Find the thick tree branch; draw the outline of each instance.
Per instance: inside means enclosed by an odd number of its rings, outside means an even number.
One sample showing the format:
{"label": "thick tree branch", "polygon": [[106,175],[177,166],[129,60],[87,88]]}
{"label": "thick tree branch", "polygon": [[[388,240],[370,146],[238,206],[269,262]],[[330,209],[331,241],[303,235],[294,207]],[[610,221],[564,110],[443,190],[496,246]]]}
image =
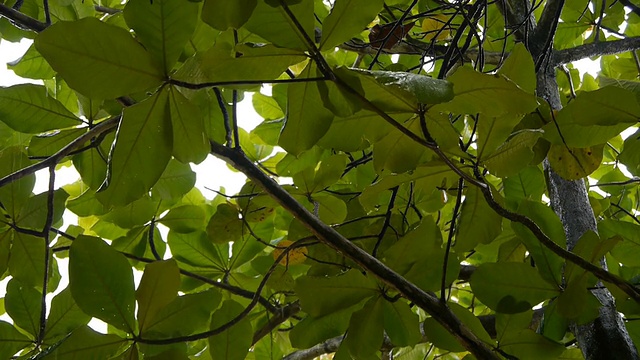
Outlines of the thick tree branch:
{"label": "thick tree branch", "polygon": [[100,123],[85,133],[74,140],[54,154],[42,161],[29,166],[6,176],[0,179],[0,188],[27,175],[33,174],[37,171],[48,167],[53,166],[59,162],[65,157],[81,146],[95,137],[112,130],[118,125],[121,118],[121,116],[116,116]]}
{"label": "thick tree branch", "polygon": [[42,31],[47,28],[48,25],[24,14],[3,4],[0,4],[0,15],[6,18],[21,28],[38,32]]}
{"label": "thick tree branch", "polygon": [[441,303],[432,293],[427,293],[395,272],[378,260],[354,244],[334,229],[322,222],[272,179],[265,174],[249,159],[241,152],[211,141],[211,152],[238,170],[244,173],[247,177],[260,186],[274,199],[309,229],[321,241],[347,256],[391,287],[397,289],[401,294],[431,315],[440,323],[470,352],[483,359],[498,359],[497,355],[454,315],[445,304]]}
{"label": "thick tree branch", "polygon": [[553,67],[590,57],[623,53],[629,51],[635,50],[640,48],[640,37],[630,37],[624,39],[586,44],[571,48],[554,52],[551,63]]}

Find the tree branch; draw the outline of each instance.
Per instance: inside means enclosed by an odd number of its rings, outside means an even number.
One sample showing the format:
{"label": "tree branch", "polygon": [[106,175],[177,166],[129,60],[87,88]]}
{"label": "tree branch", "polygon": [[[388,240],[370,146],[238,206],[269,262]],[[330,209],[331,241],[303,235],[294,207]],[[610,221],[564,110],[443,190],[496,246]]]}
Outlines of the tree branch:
{"label": "tree branch", "polygon": [[354,244],[334,229],[322,222],[272,179],[265,174],[241,152],[211,141],[211,153],[245,174],[250,179],[261,187],[274,199],[308,228],[319,240],[340,252],[354,261],[390,286],[398,290],[401,294],[424,310],[440,323],[470,352],[483,359],[498,359],[497,355],[454,315],[445,304],[441,303],[432,293],[427,293],[395,272],[365,251]]}
{"label": "tree branch", "polygon": [[47,28],[48,25],[24,14],[5,5],[0,3],[0,15],[6,18],[19,27],[24,29],[31,30],[35,32],[40,32]]}
{"label": "tree branch", "polygon": [[0,179],[0,188],[25,176],[32,174],[39,170],[55,165],[68,155],[88,141],[95,137],[112,130],[118,125],[121,118],[121,116],[116,116],[100,123],[85,133],[74,140],[54,154],[42,161],[29,166],[6,176]]}
{"label": "tree branch", "polygon": [[554,52],[551,62],[551,66],[557,66],[590,57],[597,56],[617,54],[638,49],[640,48],[640,37],[630,37],[624,39],[586,44],[571,48]]}

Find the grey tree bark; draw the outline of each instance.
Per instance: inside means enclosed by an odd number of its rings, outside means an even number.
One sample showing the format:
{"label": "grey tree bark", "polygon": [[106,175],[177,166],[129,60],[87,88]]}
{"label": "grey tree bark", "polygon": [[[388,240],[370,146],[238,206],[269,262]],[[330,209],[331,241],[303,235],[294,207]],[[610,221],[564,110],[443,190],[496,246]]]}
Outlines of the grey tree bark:
{"label": "grey tree bark", "polygon": [[[507,0],[502,8],[511,24],[527,24],[515,33],[526,44],[537,66],[537,95],[546,100],[553,109],[558,110],[562,107],[552,59],[553,40],[561,11],[564,5],[564,0],[548,0],[539,24],[535,24],[530,15],[530,4],[525,0]],[[602,305],[599,310],[599,317],[591,323],[583,325],[571,324],[571,329],[583,354],[586,359],[640,359],[637,351],[616,308],[614,299],[608,289],[600,285],[593,293]],[[552,207],[561,220],[566,234],[568,251],[573,249],[580,237],[587,231],[597,232],[596,220],[589,201],[586,186],[583,180],[569,181],[562,178],[551,169],[545,160],[545,167],[548,177],[548,189]],[[601,259],[602,266],[606,268],[605,260]]]}

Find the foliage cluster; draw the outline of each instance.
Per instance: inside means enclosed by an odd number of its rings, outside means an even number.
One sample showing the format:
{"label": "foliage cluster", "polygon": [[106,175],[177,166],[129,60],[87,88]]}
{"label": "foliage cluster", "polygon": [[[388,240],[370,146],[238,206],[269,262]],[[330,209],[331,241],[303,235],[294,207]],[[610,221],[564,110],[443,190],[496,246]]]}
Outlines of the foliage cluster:
{"label": "foliage cluster", "polygon": [[[35,39],[25,56],[8,67],[21,77],[43,80],[43,85],[23,84],[0,89],[0,277],[10,277],[2,309],[14,322],[0,322],[0,357],[71,359],[85,358],[162,359],[304,359],[335,351],[334,359],[399,358],[581,358],[568,325],[596,319],[600,304],[589,290],[602,280],[617,299],[618,309],[628,320],[640,315],[640,292],[633,286],[640,272],[640,222],[639,218],[640,132],[623,139],[619,133],[637,124],[640,113],[639,63],[633,49],[640,26],[638,14],[625,12],[623,2],[569,1],[561,9],[552,48],[539,58],[513,35],[527,25],[512,26],[497,2],[416,0],[232,0],[141,0],[92,2],[87,0],[6,0],[0,7],[0,34],[4,40]],[[565,179],[591,178],[589,197],[600,233],[585,233],[571,252],[567,251],[563,225],[548,204],[543,159]],[[189,163],[199,163],[212,153],[249,178],[239,193],[206,199],[197,188]],[[536,94],[536,72],[557,68],[561,110]],[[249,133],[237,126],[237,107],[246,92],[253,92],[252,104],[264,121]],[[603,54],[599,78],[579,74],[569,62]],[[59,189],[54,185],[57,168],[73,165],[82,179]],[[60,282],[57,259],[69,257],[69,286],[47,301]],[[49,170],[49,191],[34,195],[35,171]],[[552,0],[531,9],[531,20],[543,22]],[[98,333],[86,325],[92,317],[108,323],[108,334]],[[640,324],[631,320],[626,324],[634,341],[640,341]],[[62,224],[64,210],[78,215],[78,224]],[[133,269],[144,271],[139,286],[134,286]],[[599,266],[603,255],[608,261],[608,271]],[[166,238],[158,230],[159,224],[169,228]],[[292,178],[290,185],[278,185],[281,178]]]}

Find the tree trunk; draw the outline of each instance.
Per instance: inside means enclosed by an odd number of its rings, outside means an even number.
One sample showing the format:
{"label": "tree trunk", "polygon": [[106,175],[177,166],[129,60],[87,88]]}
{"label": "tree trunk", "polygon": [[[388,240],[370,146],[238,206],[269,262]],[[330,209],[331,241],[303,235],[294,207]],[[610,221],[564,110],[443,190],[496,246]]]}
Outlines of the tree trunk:
{"label": "tree trunk", "polygon": [[[599,317],[589,324],[580,325],[572,324],[571,329],[583,354],[585,359],[640,359],[637,351],[616,308],[614,299],[608,289],[600,281],[592,292],[602,305],[599,310]],[[547,175],[547,185],[552,207],[561,220],[566,234],[568,250],[572,250],[582,235],[588,231],[597,232],[596,220],[588,198],[587,190],[584,180],[569,181],[562,178],[551,169],[546,159],[544,164]],[[541,67],[537,75],[537,95],[547,100],[553,109],[558,110],[562,107],[560,102],[558,86],[556,81],[554,68]],[[606,263],[603,258],[600,263],[606,270]],[[539,61],[541,54],[533,58]]]}

